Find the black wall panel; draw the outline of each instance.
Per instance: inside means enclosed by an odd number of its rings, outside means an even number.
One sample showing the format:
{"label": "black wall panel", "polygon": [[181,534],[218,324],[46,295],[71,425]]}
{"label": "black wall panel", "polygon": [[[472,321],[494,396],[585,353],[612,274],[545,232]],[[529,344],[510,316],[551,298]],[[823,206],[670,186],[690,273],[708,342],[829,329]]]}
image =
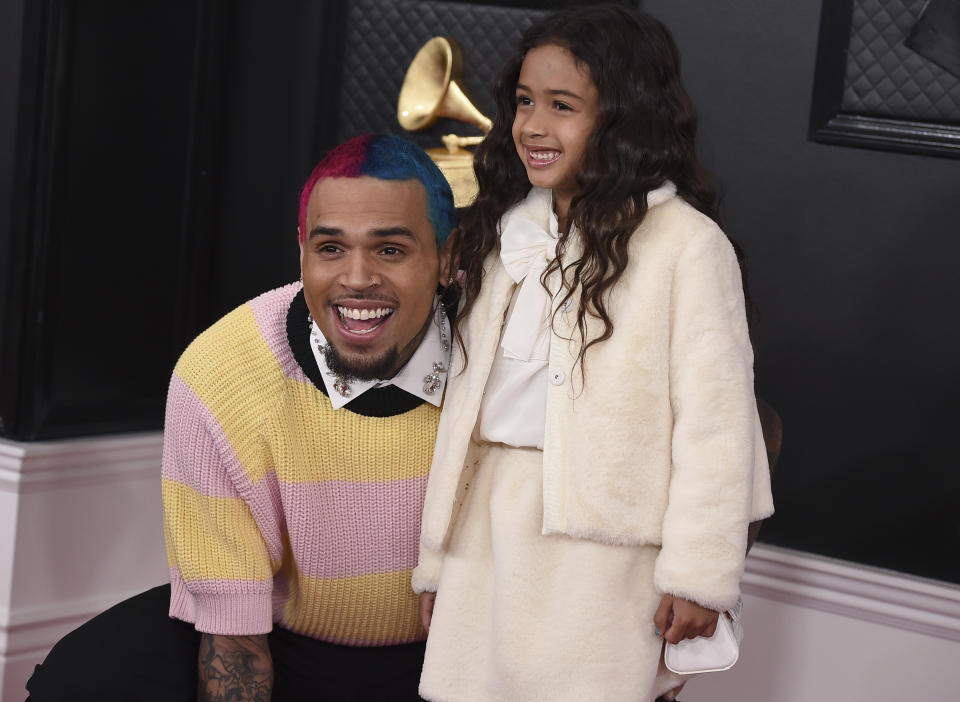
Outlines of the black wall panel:
{"label": "black wall panel", "polygon": [[56,120],[46,218],[46,252],[40,292],[44,314],[38,342],[45,362],[37,377],[35,412],[42,423],[80,433],[96,431],[102,422],[113,424],[120,403],[130,427],[155,425],[157,402],[168,368],[176,309],[171,303],[171,275],[178,263],[182,217],[186,198],[184,184],[189,162],[190,104],[198,10],[190,4],[95,3],[79,2],[64,5],[59,81],[64,85],[55,99]]}
{"label": "black wall panel", "polygon": [[23,23],[23,60],[12,210],[5,236],[6,246],[16,252],[10,259],[3,303],[6,319],[3,341],[4,433],[19,438],[38,438],[156,427],[176,334],[176,308],[170,296],[177,288],[183,217],[188,200],[185,188],[190,160],[191,102],[201,3],[50,2],[28,4]]}
{"label": "black wall panel", "polygon": [[317,123],[327,108],[328,93],[322,86],[328,75],[338,75],[337,66],[324,56],[323,28],[339,9],[339,3],[321,3],[305,0],[281,3],[255,2],[232,3],[224,18],[224,69],[218,78],[224,109],[216,130],[220,145],[218,189],[213,207],[214,214],[208,234],[214,254],[205,268],[209,311],[207,323],[260,292],[296,280],[299,275],[299,251],[297,243],[297,213],[299,190],[320,154],[315,144]]}
{"label": "black wall panel", "polygon": [[3,50],[15,59],[3,64],[11,109],[0,113],[0,146],[12,154],[0,195],[2,274],[0,361],[0,435],[25,440],[160,428],[168,378],[178,354],[198,332],[231,308],[263,290],[292,280],[297,276],[296,207],[298,188],[315,159],[318,76],[334,69],[319,62],[322,16],[338,6],[308,1],[279,3],[196,0],[125,2],[121,0],[45,0],[4,9],[11,17]]}
{"label": "black wall panel", "polygon": [[784,424],[784,447],[774,486],[778,513],[763,526],[761,541],[960,583],[960,454],[953,434],[960,418],[954,399],[960,392],[960,327],[957,323],[956,261],[960,260],[960,164],[956,160],[817,144],[806,140],[817,52],[820,3],[779,0],[742,0],[713,4],[648,0],[644,5],[672,28],[682,51],[688,87],[701,111],[704,154],[726,188],[725,223],[749,254],[753,295],[761,311],[755,327],[757,392],[781,412]]}
{"label": "black wall panel", "polygon": [[[23,72],[24,0],[11,0],[0,4],[0,435],[10,432],[19,397],[17,374],[6,371],[19,366],[19,350],[22,309],[21,301],[22,269],[24,262],[23,237],[12,237],[11,230],[14,225],[15,178],[17,171],[17,127],[21,106],[21,76]],[[22,102],[30,102],[26,94]]]}

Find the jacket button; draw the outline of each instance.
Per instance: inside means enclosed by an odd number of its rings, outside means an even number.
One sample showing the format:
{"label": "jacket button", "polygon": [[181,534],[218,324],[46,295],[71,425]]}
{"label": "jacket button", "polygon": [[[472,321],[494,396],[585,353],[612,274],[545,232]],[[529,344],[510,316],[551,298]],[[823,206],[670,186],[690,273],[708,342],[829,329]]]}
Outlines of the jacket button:
{"label": "jacket button", "polygon": [[559,370],[553,370],[550,375],[550,380],[552,384],[559,386],[564,382],[564,373]]}

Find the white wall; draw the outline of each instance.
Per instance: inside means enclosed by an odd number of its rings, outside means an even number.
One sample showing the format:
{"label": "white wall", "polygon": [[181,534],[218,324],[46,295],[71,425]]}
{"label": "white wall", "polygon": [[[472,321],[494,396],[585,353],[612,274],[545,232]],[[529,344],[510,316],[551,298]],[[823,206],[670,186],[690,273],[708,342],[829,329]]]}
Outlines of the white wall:
{"label": "white wall", "polygon": [[[62,635],[112,604],[167,580],[161,524],[160,481],[161,438],[159,433],[24,444],[0,440],[0,702],[21,702],[25,696],[23,685],[36,664]],[[761,545],[752,551],[744,580],[745,634],[741,660],[731,671],[695,678],[680,696],[683,702],[890,702],[960,699],[960,587]]]}
{"label": "white wall", "polygon": [[60,637],[109,606],[168,579],[161,526],[160,475],[161,435],[155,433],[63,441],[22,443],[0,440],[0,702],[22,702],[26,695],[23,687],[33,668]]}
{"label": "white wall", "polygon": [[960,699],[960,588],[880,570],[766,546],[758,545],[750,556],[744,582],[744,639],[739,663],[730,671],[702,676],[690,681],[680,698],[684,702],[900,702],[926,700],[941,702]]}

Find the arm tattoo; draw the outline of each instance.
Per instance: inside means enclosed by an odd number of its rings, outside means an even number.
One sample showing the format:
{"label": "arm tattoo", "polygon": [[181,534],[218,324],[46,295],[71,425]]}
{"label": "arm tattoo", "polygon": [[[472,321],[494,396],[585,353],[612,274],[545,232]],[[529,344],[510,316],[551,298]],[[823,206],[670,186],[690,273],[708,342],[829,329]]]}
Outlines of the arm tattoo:
{"label": "arm tattoo", "polygon": [[266,635],[244,636],[218,636],[204,633],[201,638],[199,654],[198,702],[270,702],[273,678],[273,665]]}

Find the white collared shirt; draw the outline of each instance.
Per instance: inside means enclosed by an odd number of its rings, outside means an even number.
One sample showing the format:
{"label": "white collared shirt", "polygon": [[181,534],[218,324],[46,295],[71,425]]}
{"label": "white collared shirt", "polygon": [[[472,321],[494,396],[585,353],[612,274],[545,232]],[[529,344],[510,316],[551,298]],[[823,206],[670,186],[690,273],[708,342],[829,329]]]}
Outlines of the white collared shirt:
{"label": "white collared shirt", "polygon": [[[423,339],[413,355],[393,378],[378,380],[354,380],[350,382],[350,393],[348,397],[343,396],[334,386],[338,378],[329,368],[324,355],[320,350],[327,342],[315,321],[311,324],[310,347],[319,368],[328,396],[335,411],[371,389],[393,385],[438,407],[441,405],[446,381],[446,370],[449,366],[450,354],[450,325],[445,313],[439,314],[435,311],[432,315],[431,322]],[[436,373],[440,384],[433,393],[426,392],[426,377],[432,373],[436,362],[442,364],[443,371]],[[444,336],[446,340],[446,350],[444,350]],[[438,306],[435,299],[434,310]]]}
{"label": "white collared shirt", "polygon": [[[517,283],[507,313],[499,346],[488,377],[480,410],[478,434],[483,441],[498,442],[517,447],[543,448],[545,427],[550,334],[549,323],[550,295],[541,285],[540,276],[555,254],[554,249],[559,236],[557,217],[553,209],[551,191],[549,199],[548,230],[544,230],[540,236],[550,251],[536,262]],[[521,339],[525,357],[520,357],[503,342],[507,336]],[[503,236],[512,236],[505,231]]]}

